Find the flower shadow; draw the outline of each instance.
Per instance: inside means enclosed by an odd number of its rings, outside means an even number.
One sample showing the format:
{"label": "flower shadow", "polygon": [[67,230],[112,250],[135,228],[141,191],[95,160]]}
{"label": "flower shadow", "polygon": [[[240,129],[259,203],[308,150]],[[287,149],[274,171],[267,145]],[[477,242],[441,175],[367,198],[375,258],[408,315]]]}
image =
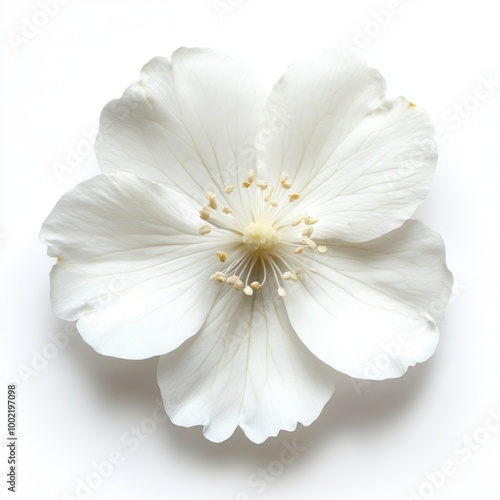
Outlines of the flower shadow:
{"label": "flower shadow", "polygon": [[[283,432],[261,444],[250,442],[239,428],[226,442],[216,443],[208,441],[203,435],[200,426],[188,428],[179,427],[167,420],[157,427],[154,436],[157,446],[164,447],[166,456],[172,455],[190,466],[214,472],[237,462],[249,475],[260,468],[266,468],[270,463],[279,459],[286,442],[291,445],[294,441],[306,451],[300,461],[311,459],[325,447],[329,447],[344,433],[348,433],[353,429],[358,433],[375,434],[378,429],[398,420],[417,398],[419,393],[431,381],[434,364],[434,359],[413,367],[401,378],[376,382],[366,382],[354,380],[347,376],[337,373],[336,391],[317,420],[309,427],[298,425],[294,432]],[[131,361],[99,355],[78,336],[73,341],[76,345],[70,351],[83,376],[88,378],[89,384],[96,387],[96,395],[103,404],[144,406],[144,418],[151,416],[151,410],[161,397],[156,381],[157,358],[138,361]]]}

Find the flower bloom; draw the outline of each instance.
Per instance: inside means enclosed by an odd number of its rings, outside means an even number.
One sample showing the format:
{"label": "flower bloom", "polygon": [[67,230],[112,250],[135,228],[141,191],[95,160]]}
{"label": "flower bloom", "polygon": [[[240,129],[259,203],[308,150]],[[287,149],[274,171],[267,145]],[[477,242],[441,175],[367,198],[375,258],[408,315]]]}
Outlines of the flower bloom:
{"label": "flower bloom", "polygon": [[41,238],[57,261],[51,273],[51,298],[55,312],[64,320],[75,320],[82,337],[101,354],[131,359],[159,356],[158,379],[166,410],[174,423],[185,426],[203,425],[205,437],[216,442],[227,439],[238,425],[255,442],[315,420],[333,393],[336,370],[357,378],[383,379],[401,376],[410,366],[430,358],[439,339],[436,323],[442,319],[452,283],[441,238],[420,222],[409,219],[428,192],[437,158],[432,123],[424,110],[400,97],[388,101],[383,77],[356,57],[345,57],[340,51],[326,50],[288,67],[268,96],[245,66],[210,50],[180,49],[169,59],[155,58],[143,68],[140,80],[104,108],[95,148],[102,174],[80,184],[61,198],[43,225]]}

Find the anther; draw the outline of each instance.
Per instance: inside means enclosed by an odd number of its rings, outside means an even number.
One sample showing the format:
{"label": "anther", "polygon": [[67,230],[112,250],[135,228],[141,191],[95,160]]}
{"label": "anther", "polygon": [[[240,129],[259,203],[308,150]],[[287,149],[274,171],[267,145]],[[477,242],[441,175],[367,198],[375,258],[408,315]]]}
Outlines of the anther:
{"label": "anther", "polygon": [[273,187],[271,186],[266,189],[264,198],[264,202],[268,202],[271,198],[273,191]]}
{"label": "anther", "polygon": [[206,197],[209,201],[209,207],[215,210],[217,209],[217,204],[215,195],[211,192],[210,191],[206,193]]}
{"label": "anther", "polygon": [[243,282],[239,279],[237,279],[234,285],[234,287],[235,289],[240,291],[244,290],[245,286]]}
{"label": "anther", "polygon": [[308,249],[312,250],[316,249],[316,244],[313,240],[306,236],[305,235],[303,242],[308,248]]}
{"label": "anther", "polygon": [[230,214],[234,211],[232,209],[226,206],[222,208],[222,212],[225,214]]}
{"label": "anther", "polygon": [[268,183],[266,181],[260,180],[257,183],[257,187],[263,191],[265,191],[268,187]]}
{"label": "anther", "polygon": [[254,292],[254,290],[250,287],[252,286],[245,286],[243,290],[244,293],[248,296],[252,296]]}
{"label": "anther", "polygon": [[231,185],[224,187],[224,190],[226,194],[231,194],[233,191],[234,187]]}
{"label": "anther", "polygon": [[319,219],[316,217],[306,216],[304,220],[305,224],[308,225],[312,225],[317,223]]}
{"label": "anther", "polygon": [[279,287],[277,290],[278,295],[283,298],[284,297],[286,296],[286,292],[284,288],[283,287]]}
{"label": "anther", "polygon": [[209,212],[205,210],[201,210],[200,213],[200,218],[203,220],[208,220],[210,216]]}
{"label": "anther", "polygon": [[251,283],[250,286],[253,290],[259,290],[262,286],[261,282],[255,281]]}
{"label": "anther", "polygon": [[306,215],[304,214],[294,220],[291,225],[294,227],[296,227],[298,225],[305,219]]}
{"label": "anther", "polygon": [[318,250],[319,253],[326,253],[327,251],[327,247],[322,245],[323,246],[318,246],[317,250]]}
{"label": "anther", "polygon": [[278,206],[278,202],[275,200],[269,200],[269,204],[274,207],[277,207]]}
{"label": "anther", "polygon": [[308,227],[302,231],[302,236],[306,237],[310,237],[311,236],[313,232],[313,228],[309,226],[310,227]]}
{"label": "anther", "polygon": [[247,188],[251,186],[255,177],[255,173],[253,170],[249,170],[247,174],[247,179],[242,183],[242,187]]}
{"label": "anther", "polygon": [[225,262],[227,259],[227,253],[223,251],[218,251],[216,254],[217,257],[219,258],[220,262]]}
{"label": "anther", "polygon": [[300,254],[304,251],[304,247],[300,247],[302,246],[298,247],[294,250],[295,255],[296,254]]}
{"label": "anther", "polygon": [[282,172],[280,176],[280,182],[281,186],[285,189],[290,189],[292,185],[289,181],[288,183],[288,175],[286,172]]}
{"label": "anther", "polygon": [[291,202],[295,201],[300,198],[300,194],[296,193],[291,194],[293,195],[289,195],[289,202]]}
{"label": "anther", "polygon": [[214,275],[210,276],[210,280],[212,281],[216,281],[219,283],[223,283],[227,280],[226,279],[225,275],[221,272],[216,272]]}
{"label": "anther", "polygon": [[199,227],[199,234],[201,235],[205,235],[211,232],[211,227],[207,225],[206,225]]}
{"label": "anther", "polygon": [[226,280],[226,284],[231,285],[235,285],[235,284],[239,279],[240,278],[236,275],[234,274],[227,278]]}

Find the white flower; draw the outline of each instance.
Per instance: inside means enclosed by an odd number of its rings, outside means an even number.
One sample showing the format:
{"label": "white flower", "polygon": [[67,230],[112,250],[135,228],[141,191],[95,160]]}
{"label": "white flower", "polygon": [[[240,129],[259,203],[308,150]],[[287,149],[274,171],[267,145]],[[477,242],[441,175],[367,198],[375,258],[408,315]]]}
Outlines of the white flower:
{"label": "white flower", "polygon": [[401,376],[409,367],[432,356],[439,338],[436,323],[441,319],[452,287],[441,238],[421,223],[408,219],[428,192],[437,157],[432,125],[425,111],[402,98],[386,100],[383,76],[358,59],[330,49],[289,67],[267,98],[250,72],[231,59],[208,50],[179,49],[170,61],[157,57],[144,67],[140,80],[105,107],[95,148],[103,174],[84,182],[62,197],[43,225],[41,237],[58,260],[51,273],[53,309],[63,320],[75,320],[82,337],[101,354],[133,359],[160,355],[158,378],[166,409],[173,422],[182,426],[203,425],[205,437],[216,442],[227,439],[239,425],[251,440],[259,443],[281,431],[312,423],[333,393],[335,369],[357,378],[382,379]]}

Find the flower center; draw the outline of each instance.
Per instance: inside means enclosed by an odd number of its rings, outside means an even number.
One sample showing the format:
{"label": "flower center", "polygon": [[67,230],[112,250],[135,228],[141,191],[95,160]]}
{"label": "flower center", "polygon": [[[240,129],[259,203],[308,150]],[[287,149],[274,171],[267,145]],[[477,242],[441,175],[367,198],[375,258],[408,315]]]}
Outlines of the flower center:
{"label": "flower center", "polygon": [[266,252],[275,248],[279,240],[278,233],[271,225],[259,222],[251,222],[244,230],[242,237],[242,241],[251,252]]}
{"label": "flower center", "polygon": [[208,223],[198,228],[201,236],[206,235],[215,230],[219,232],[221,247],[214,254],[225,267],[210,276],[210,280],[220,284],[227,284],[249,296],[253,295],[269,279],[275,282],[277,295],[284,298],[286,294],[285,286],[291,282],[300,283],[303,278],[303,269],[313,273],[317,272],[305,264],[302,254],[308,252],[326,253],[328,247],[316,244],[311,237],[318,218],[304,213],[298,214],[291,204],[300,198],[300,193],[287,194],[292,186],[286,173],[280,175],[280,186],[276,189],[263,180],[255,181],[255,174],[251,169],[242,185],[239,200],[229,206],[234,187],[226,186],[220,194],[228,204],[220,208],[216,195],[210,191],[205,194],[209,203],[200,210],[200,218]]}

